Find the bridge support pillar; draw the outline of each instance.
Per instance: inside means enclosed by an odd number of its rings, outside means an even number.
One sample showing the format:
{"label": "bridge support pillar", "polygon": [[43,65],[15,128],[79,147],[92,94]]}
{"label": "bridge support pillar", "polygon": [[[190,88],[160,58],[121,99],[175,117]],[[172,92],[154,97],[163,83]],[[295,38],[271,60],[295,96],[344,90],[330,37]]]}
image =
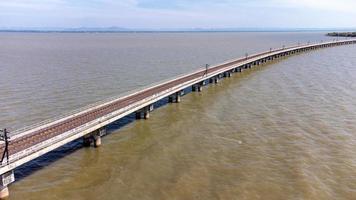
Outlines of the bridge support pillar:
{"label": "bridge support pillar", "polygon": [[181,97],[180,94],[177,93],[175,102],[178,103],[182,102],[181,101]]}
{"label": "bridge support pillar", "polygon": [[8,199],[9,195],[9,192],[8,185],[14,182],[15,181],[14,172],[13,170],[10,171],[5,173],[0,176],[0,200]]}
{"label": "bridge support pillar", "polygon": [[96,148],[101,146],[101,136],[99,135],[94,135],[94,147],[96,147]]}
{"label": "bridge support pillar", "polygon": [[181,90],[180,92],[176,92],[176,93],[168,97],[169,101],[169,103],[180,103],[181,99]]}
{"label": "bridge support pillar", "polygon": [[212,83],[213,83],[217,84],[219,81],[219,80],[218,76],[216,76],[211,78],[210,78],[209,82]]}
{"label": "bridge support pillar", "polygon": [[150,112],[149,111],[145,111],[144,114],[144,119],[149,119],[150,115]]}
{"label": "bridge support pillar", "polygon": [[83,137],[83,146],[88,147],[90,147],[92,143],[94,143],[94,147],[98,147],[101,146],[101,137],[105,135],[106,135],[106,128],[104,127],[102,127],[84,136]]}
{"label": "bridge support pillar", "polygon": [[150,115],[150,112],[153,111],[153,104],[150,105],[146,107],[141,109],[142,110],[136,111],[136,119],[149,119]]}
{"label": "bridge support pillar", "polygon": [[195,92],[201,92],[203,89],[203,83],[196,83],[198,84],[194,84],[192,87],[192,91]]}
{"label": "bridge support pillar", "polygon": [[8,199],[9,195],[9,190],[7,186],[5,187],[1,187],[0,190],[0,200],[3,200]]}
{"label": "bridge support pillar", "polygon": [[226,71],[225,73],[224,71],[224,77],[231,77],[231,72],[230,71]]}
{"label": "bridge support pillar", "polygon": [[102,136],[106,135],[106,129],[107,128],[103,127],[99,129],[98,129],[94,135],[94,147],[98,147],[101,146],[101,140]]}

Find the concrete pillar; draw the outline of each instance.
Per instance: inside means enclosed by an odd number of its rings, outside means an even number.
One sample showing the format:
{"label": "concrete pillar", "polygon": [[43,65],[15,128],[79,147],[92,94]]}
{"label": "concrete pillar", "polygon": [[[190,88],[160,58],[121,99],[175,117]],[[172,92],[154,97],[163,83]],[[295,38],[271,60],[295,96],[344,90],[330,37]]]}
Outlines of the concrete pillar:
{"label": "concrete pillar", "polygon": [[219,78],[217,77],[214,78],[214,83],[217,84],[219,82]]}
{"label": "concrete pillar", "polygon": [[203,88],[202,85],[199,84],[198,87],[198,92],[202,92]]}
{"label": "concrete pillar", "polygon": [[136,119],[148,119],[150,115],[149,114],[152,110],[153,112],[153,104],[152,104],[148,106],[141,109],[142,110],[136,111]]}
{"label": "concrete pillar", "polygon": [[182,92],[176,92],[176,93],[169,96],[169,103],[178,103],[181,101],[181,97],[180,93]]}
{"label": "concrete pillar", "polygon": [[203,82],[195,84],[192,86],[192,91],[195,92],[201,92],[203,89]]}
{"label": "concrete pillar", "polygon": [[180,103],[181,101],[181,97],[178,93],[176,96],[176,101],[175,99],[176,103]]}
{"label": "concrete pillar", "polygon": [[149,119],[150,115],[150,112],[148,110],[144,112],[143,114],[144,116],[143,115],[144,119]]}
{"label": "concrete pillar", "polygon": [[97,135],[94,135],[94,147],[100,147],[101,145],[101,136],[99,134],[95,134]]}
{"label": "concrete pillar", "polygon": [[225,73],[224,71],[224,77],[231,77],[231,72],[230,71],[226,71]]}
{"label": "concrete pillar", "polygon": [[217,76],[210,78],[210,81],[209,79],[210,83],[215,83],[216,85],[219,81],[219,80],[218,76]]}
{"label": "concrete pillar", "polygon": [[1,187],[0,190],[0,200],[3,200],[8,199],[9,195],[9,190],[7,186],[3,187]]}
{"label": "concrete pillar", "polygon": [[83,137],[83,145],[87,147],[91,146],[92,143],[94,143],[94,147],[99,147],[101,144],[101,137],[105,135],[106,135],[106,127],[102,127],[84,136]]}
{"label": "concrete pillar", "polygon": [[0,176],[0,200],[7,199],[8,199],[9,195],[9,191],[8,186],[9,185],[15,181],[14,171],[12,170],[5,173]]}

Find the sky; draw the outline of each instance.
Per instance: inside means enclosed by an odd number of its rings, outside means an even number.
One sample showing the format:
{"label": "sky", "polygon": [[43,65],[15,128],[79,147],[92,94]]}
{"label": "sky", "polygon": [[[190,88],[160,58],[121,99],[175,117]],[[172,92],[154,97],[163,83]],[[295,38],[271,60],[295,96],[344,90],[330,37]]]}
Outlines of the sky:
{"label": "sky", "polygon": [[129,28],[133,29],[138,28],[157,29],[166,28],[170,29],[183,28],[341,28],[356,27],[356,0],[0,0],[0,27],[4,28],[19,27],[59,27],[64,28],[87,27],[112,27],[110,26]]}

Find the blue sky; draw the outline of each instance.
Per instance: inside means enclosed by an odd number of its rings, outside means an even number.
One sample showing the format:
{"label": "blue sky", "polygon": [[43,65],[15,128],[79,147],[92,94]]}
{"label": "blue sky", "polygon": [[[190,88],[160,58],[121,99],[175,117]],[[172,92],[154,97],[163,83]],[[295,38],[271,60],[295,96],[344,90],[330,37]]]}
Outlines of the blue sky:
{"label": "blue sky", "polygon": [[0,27],[104,27],[113,26],[131,28],[246,28],[250,27],[271,28],[323,28],[356,27],[356,11],[352,10],[356,7],[356,0],[0,0]]}

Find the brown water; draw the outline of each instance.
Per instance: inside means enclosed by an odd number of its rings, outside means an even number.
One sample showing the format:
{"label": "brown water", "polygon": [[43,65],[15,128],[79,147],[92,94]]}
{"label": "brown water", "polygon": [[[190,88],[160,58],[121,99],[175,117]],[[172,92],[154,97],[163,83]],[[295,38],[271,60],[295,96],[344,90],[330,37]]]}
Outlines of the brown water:
{"label": "brown water", "polygon": [[[67,155],[47,163],[46,158],[33,164],[34,169],[10,187],[11,199],[142,199],[152,200],[161,199],[336,199],[356,199],[356,193],[356,67],[356,46],[342,46],[301,54],[233,76],[215,85],[210,85],[201,93],[190,93],[182,98],[182,103],[163,106],[153,112],[148,121],[136,121],[118,129],[112,129],[112,133],[103,139],[103,146],[99,148],[80,148],[70,153],[66,149],[55,152],[52,156]],[[8,58],[0,74],[13,74],[14,81],[1,86],[2,93],[2,108],[11,108],[17,112],[10,117],[1,115],[2,122],[15,127],[23,121],[32,122],[75,105],[81,105],[121,91],[137,87],[130,75],[141,77],[143,83],[153,82],[192,69],[207,60],[212,63],[243,55],[246,44],[251,43],[250,50],[261,51],[271,44],[278,46],[283,43],[324,38],[322,34],[298,33],[220,33],[208,34],[195,34],[87,35],[83,38],[78,35],[57,36],[41,35],[20,36],[6,35],[8,43],[10,37],[29,38],[38,37],[37,40],[57,40],[72,41],[86,39],[88,43],[72,44],[89,64],[76,68],[69,64],[67,69],[54,68],[47,69],[47,65],[39,66],[38,76],[46,77],[55,72],[50,78],[28,80],[15,75],[23,72],[14,66],[12,71],[6,68],[10,62],[17,63],[19,59],[9,60],[10,54],[1,53],[1,58]],[[132,51],[140,49],[148,54],[136,59],[118,59],[126,51],[120,42],[111,45],[117,48],[123,48],[122,52],[107,51],[107,58],[85,57],[94,49],[88,50],[93,38],[106,41],[108,37],[123,37],[129,47],[137,40],[142,39]],[[69,52],[60,61],[61,56],[50,51],[42,52],[44,59],[51,55],[55,57],[54,66],[59,66],[58,62],[69,63],[67,56],[74,61],[78,61],[69,44],[62,42]],[[10,97],[27,96],[13,92],[23,93],[26,87],[29,94],[38,94],[45,99],[28,95],[30,100],[17,100],[16,104],[9,103]],[[133,70],[134,62],[140,63],[152,59],[152,63]],[[182,51],[174,50],[171,58],[159,53],[166,52],[175,46]],[[25,53],[20,56],[25,66],[32,66],[26,60]],[[14,83],[22,78],[26,80],[21,87]],[[204,42],[210,43],[202,51],[197,51]],[[38,56],[38,52],[28,57],[29,61]],[[75,72],[62,76],[73,67]],[[151,50],[150,45],[158,45],[157,49]],[[51,108],[47,103],[52,101],[55,106]],[[36,84],[45,84],[34,90]],[[1,47],[1,52],[11,51]],[[106,55],[102,49],[99,54]],[[55,80],[49,84],[48,79]],[[258,41],[266,41],[263,45]],[[147,73],[140,72],[147,69]]]}

